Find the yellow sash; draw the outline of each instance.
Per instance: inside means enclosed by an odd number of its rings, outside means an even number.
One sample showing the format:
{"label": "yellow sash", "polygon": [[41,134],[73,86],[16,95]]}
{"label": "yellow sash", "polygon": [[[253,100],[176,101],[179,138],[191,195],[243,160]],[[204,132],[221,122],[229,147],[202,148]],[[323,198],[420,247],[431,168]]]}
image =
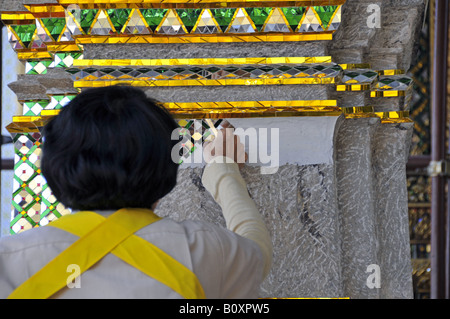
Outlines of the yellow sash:
{"label": "yellow sash", "polygon": [[133,234],[138,230],[161,219],[151,211],[143,209],[121,209],[107,218],[93,212],[84,211],[65,216],[48,224],[50,226],[62,229],[80,237],[79,239],[44,267],[32,276],[14,291],[10,294],[9,299],[47,299],[66,286],[68,276],[67,265],[75,264],[80,267],[80,274],[87,270],[106,255],[111,253],[156,280],[169,287],[186,299],[204,299],[205,295],[201,285],[194,273],[182,264],[154,245]]}

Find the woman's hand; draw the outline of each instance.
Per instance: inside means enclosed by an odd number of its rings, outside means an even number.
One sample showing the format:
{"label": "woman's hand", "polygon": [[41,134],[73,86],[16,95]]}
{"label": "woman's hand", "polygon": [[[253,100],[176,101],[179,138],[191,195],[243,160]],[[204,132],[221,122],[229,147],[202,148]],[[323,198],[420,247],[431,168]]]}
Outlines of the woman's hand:
{"label": "woman's hand", "polygon": [[240,169],[243,167],[248,158],[248,155],[245,151],[244,144],[240,140],[239,136],[234,135],[234,127],[227,121],[223,121],[221,125],[222,127],[217,133],[213,141],[207,142],[203,145],[203,153],[206,163],[210,163],[214,158],[219,157],[226,157],[232,160],[238,164]]}

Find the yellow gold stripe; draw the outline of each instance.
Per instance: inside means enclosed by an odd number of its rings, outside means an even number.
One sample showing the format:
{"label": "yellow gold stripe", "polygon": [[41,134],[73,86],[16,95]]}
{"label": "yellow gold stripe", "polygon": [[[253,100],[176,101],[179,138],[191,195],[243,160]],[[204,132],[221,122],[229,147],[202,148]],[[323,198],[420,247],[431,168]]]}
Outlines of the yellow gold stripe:
{"label": "yellow gold stripe", "polygon": [[370,69],[371,67],[371,65],[367,63],[361,63],[359,64],[339,64],[339,65],[343,70],[352,69]]}
{"label": "yellow gold stripe", "polygon": [[1,20],[35,20],[35,18],[32,13],[17,12],[9,13],[11,12],[6,12],[1,14]]}
{"label": "yellow gold stripe", "polygon": [[270,79],[258,78],[256,79],[227,79],[205,80],[147,80],[149,81],[141,80],[122,80],[100,81],[99,80],[89,81],[84,80],[74,81],[74,88],[101,87],[123,84],[132,86],[145,87],[162,86],[160,87],[194,86],[219,86],[242,85],[301,85],[324,84],[335,84],[335,78],[282,78]]}
{"label": "yellow gold stripe", "polygon": [[42,118],[43,117],[49,117],[58,115],[61,110],[59,109],[52,109],[50,110],[42,110],[40,114]]}
{"label": "yellow gold stripe", "polygon": [[310,107],[337,107],[337,100],[294,100],[292,101],[242,101],[220,102],[203,102],[181,103],[171,102],[167,103],[163,103],[164,107],[168,109],[189,109],[193,108],[206,109],[217,109],[238,108],[242,109],[261,108],[268,108],[272,107],[274,108],[283,107],[287,108]]}
{"label": "yellow gold stripe", "polygon": [[384,91],[371,91],[370,97],[401,97],[406,95],[406,92],[404,91],[391,90],[388,90]]}
{"label": "yellow gold stripe", "polygon": [[390,112],[377,112],[375,113],[381,120],[383,124],[396,123],[409,123],[413,122],[409,116],[411,116],[410,115],[409,111],[394,111]]}
{"label": "yellow gold stripe", "polygon": [[336,91],[342,92],[345,91],[359,91],[370,90],[371,87],[370,84],[362,84],[364,85],[358,84],[354,84],[350,85],[336,85]]}
{"label": "yellow gold stripe", "polygon": [[374,108],[371,106],[360,106],[356,107],[343,107],[341,108],[344,114],[348,114],[363,113],[372,113],[374,112]]}
{"label": "yellow gold stripe", "polygon": [[65,11],[64,7],[58,4],[47,4],[45,5],[24,5],[25,8],[33,14],[52,13],[64,13]]}
{"label": "yellow gold stripe", "polygon": [[[377,117],[381,119],[383,123],[407,123],[412,122],[409,111],[378,112],[374,112],[374,108],[370,106],[344,107],[337,107],[337,100],[295,100],[291,101],[242,101],[220,102],[199,102],[181,103],[175,102],[161,103],[176,119],[195,118],[200,119],[262,117],[308,116],[338,116],[343,114],[347,118]],[[10,133],[38,131],[36,127],[42,127],[53,117],[57,115],[61,110],[43,110],[40,116],[14,116],[11,124],[6,127]]]}
{"label": "yellow gold stripe", "polygon": [[377,116],[374,112],[374,108],[370,106],[360,106],[356,107],[342,107],[341,109],[346,119],[370,118],[377,117]]}
{"label": "yellow gold stripe", "polygon": [[[309,110],[312,108],[316,108],[313,110],[335,110],[329,108],[337,108],[337,100],[291,100],[289,101],[241,101],[219,102],[172,102],[162,103],[165,108],[171,110],[202,109],[236,109],[241,112],[243,110],[258,109],[260,112],[262,109],[273,108],[304,108],[304,110]],[[42,110],[40,116],[17,116],[13,118],[13,122],[31,122],[42,119],[44,117],[59,115],[60,109],[52,109],[50,110]],[[360,107],[351,109],[358,109],[362,112],[373,112],[373,107]],[[347,112],[351,112],[348,109]]]}
{"label": "yellow gold stripe", "polygon": [[47,50],[50,52],[70,52],[81,51],[83,50],[82,46],[78,45],[74,43],[61,42],[60,44],[50,44],[50,42],[47,46]]}
{"label": "yellow gold stripe", "polygon": [[21,60],[43,59],[50,59],[54,57],[48,52],[46,51],[38,51],[20,52],[20,50],[17,54],[18,59]]}
{"label": "yellow gold stripe", "polygon": [[377,71],[379,75],[389,76],[396,75],[400,75],[405,74],[405,71],[400,69],[394,69],[390,70],[381,70]]}
{"label": "yellow gold stripe", "polygon": [[40,116],[13,116],[13,122],[9,124],[6,128],[10,133],[20,133],[35,132],[39,132],[39,127],[44,127],[47,122],[49,118],[44,118]]}
{"label": "yellow gold stripe", "polygon": [[196,65],[225,65],[258,64],[297,64],[320,63],[331,63],[332,61],[331,56],[325,56],[323,57],[273,57],[267,58],[263,57],[241,58],[205,58],[183,59],[108,59],[74,60],[73,66],[76,67],[101,66],[140,66],[187,65],[191,66]]}
{"label": "yellow gold stripe", "polygon": [[43,119],[42,118],[41,116],[13,116],[13,123],[28,123],[35,122]]}
{"label": "yellow gold stripe", "polygon": [[76,43],[83,44],[119,44],[134,43],[138,44],[153,43],[215,43],[238,42],[283,42],[332,40],[332,33],[328,32],[320,32],[322,33],[304,34],[289,34],[287,35],[282,33],[278,34],[247,34],[243,35],[215,34],[211,35],[207,34],[201,35],[196,35],[192,34],[172,36],[144,35],[92,36],[79,36],[75,37]]}
{"label": "yellow gold stripe", "polygon": [[173,118],[180,119],[192,118],[199,119],[243,118],[282,117],[295,117],[306,116],[310,117],[325,116],[339,116],[343,113],[339,110],[331,111],[322,112],[324,111],[307,111],[285,110],[281,111],[270,109],[272,110],[249,112],[236,112],[212,110],[210,111],[203,110],[198,112],[172,112]]}
{"label": "yellow gold stripe", "polygon": [[20,125],[17,123],[12,123],[5,127],[9,133],[24,133],[39,132],[39,130],[37,126],[33,123],[27,126],[25,125]]}

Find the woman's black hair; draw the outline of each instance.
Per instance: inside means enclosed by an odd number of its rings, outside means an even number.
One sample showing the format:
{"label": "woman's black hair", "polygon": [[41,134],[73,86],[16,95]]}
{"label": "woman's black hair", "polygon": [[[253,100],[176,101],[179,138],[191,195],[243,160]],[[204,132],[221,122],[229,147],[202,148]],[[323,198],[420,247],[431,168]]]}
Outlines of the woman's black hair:
{"label": "woman's black hair", "polygon": [[44,127],[43,133],[44,139],[41,165],[42,173],[56,198],[67,207],[80,210],[105,210],[125,208],[151,208],[154,203],[172,190],[176,183],[178,163],[172,161],[171,151],[176,142],[171,139],[172,132],[179,127],[171,115],[159,103],[148,98],[142,90],[133,87],[121,86],[113,86],[85,90],[62,109],[60,113]]}

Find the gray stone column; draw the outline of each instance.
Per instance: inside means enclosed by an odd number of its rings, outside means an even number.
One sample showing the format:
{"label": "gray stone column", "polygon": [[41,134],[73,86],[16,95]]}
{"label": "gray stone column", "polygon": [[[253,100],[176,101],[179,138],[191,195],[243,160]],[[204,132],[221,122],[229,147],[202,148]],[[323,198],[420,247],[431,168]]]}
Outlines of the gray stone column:
{"label": "gray stone column", "polygon": [[336,176],[338,188],[338,196],[342,242],[342,273],[344,294],[351,298],[379,298],[378,291],[367,287],[366,282],[368,275],[366,271],[368,265],[377,264],[377,239],[376,232],[377,224],[374,200],[372,169],[372,146],[375,132],[380,123],[380,118],[357,118],[355,119],[346,119],[342,125],[337,136],[337,163]]}
{"label": "gray stone column", "polygon": [[375,199],[378,245],[378,260],[381,272],[381,279],[380,298],[413,298],[409,229],[408,202],[406,179],[406,165],[412,133],[413,123],[402,123],[400,124],[384,124],[379,127],[376,133],[373,151],[373,165],[375,193]]}

